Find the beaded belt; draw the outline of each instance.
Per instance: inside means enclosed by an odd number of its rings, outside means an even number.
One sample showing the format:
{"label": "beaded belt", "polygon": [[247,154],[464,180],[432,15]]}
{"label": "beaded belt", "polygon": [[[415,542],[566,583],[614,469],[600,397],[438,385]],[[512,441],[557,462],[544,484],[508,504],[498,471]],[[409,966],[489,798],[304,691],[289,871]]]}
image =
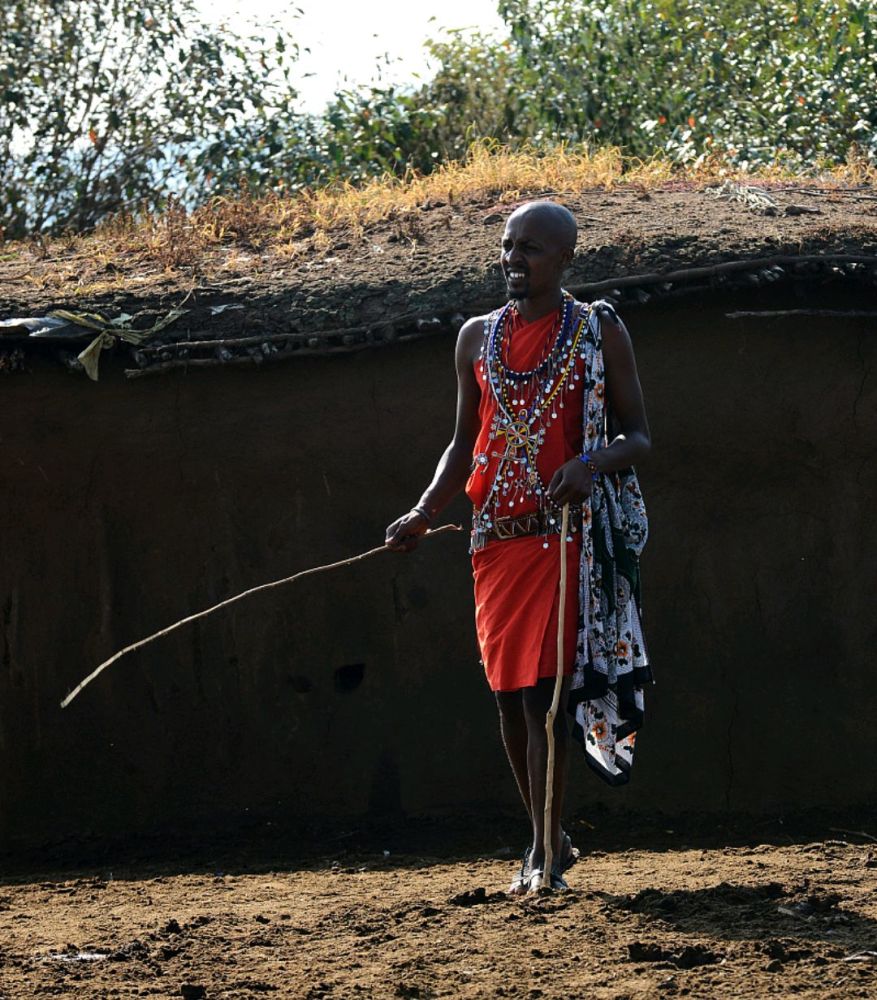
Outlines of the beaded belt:
{"label": "beaded belt", "polygon": [[[491,540],[503,540],[532,535],[559,533],[561,529],[562,518],[560,513],[538,511],[523,515],[495,518],[488,528],[473,520],[470,551],[480,550]],[[581,508],[570,512],[569,524],[571,533],[575,533],[581,529]]]}

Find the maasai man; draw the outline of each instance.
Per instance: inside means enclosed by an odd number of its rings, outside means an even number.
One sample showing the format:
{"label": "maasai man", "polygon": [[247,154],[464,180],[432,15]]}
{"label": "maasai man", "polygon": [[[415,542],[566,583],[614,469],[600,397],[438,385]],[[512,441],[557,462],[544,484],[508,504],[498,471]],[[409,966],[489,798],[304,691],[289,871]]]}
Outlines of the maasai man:
{"label": "maasai man", "polygon": [[[560,825],[568,763],[568,732],[565,712],[558,713],[554,728],[556,753],[551,836],[555,861],[548,876],[544,871],[544,813],[547,761],[546,717],[556,677],[560,544],[568,545],[569,564],[562,701],[574,718],[574,735],[583,743],[588,763],[612,785],[626,782],[642,712],[642,685],[650,679],[638,612],[638,557],[646,536],[645,510],[631,466],[649,452],[650,436],[630,335],[608,303],[582,305],[560,287],[562,276],[574,256],[577,228],[573,215],[561,205],[538,200],[521,206],[509,216],[503,235],[500,261],[511,300],[501,310],[466,321],[455,345],[458,392],[454,437],[439,460],[433,480],[412,509],[387,527],[386,542],[392,549],[411,551],[436,517],[464,487],[474,506],[472,552],[478,641],[489,686],[495,692],[503,743],[532,826],[532,841],[509,891],[520,894],[549,881],[554,888],[565,888],[564,873],[578,856]],[[571,514],[570,534],[560,539],[561,509],[568,502]]]}

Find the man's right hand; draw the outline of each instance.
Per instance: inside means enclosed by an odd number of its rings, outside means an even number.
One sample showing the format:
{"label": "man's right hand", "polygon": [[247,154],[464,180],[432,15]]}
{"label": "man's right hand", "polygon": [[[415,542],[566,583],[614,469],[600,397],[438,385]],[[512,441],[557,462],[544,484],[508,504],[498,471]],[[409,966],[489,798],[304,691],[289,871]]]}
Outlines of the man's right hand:
{"label": "man's right hand", "polygon": [[390,524],[386,530],[385,544],[392,550],[397,551],[410,552],[417,546],[418,538],[427,532],[429,524],[425,516],[420,512],[412,510]]}

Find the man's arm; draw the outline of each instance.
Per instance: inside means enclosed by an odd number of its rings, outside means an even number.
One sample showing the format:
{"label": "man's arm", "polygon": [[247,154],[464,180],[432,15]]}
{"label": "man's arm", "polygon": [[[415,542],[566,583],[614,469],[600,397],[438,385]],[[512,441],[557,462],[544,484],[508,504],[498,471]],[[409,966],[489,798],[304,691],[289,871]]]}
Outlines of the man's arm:
{"label": "man's arm", "polygon": [[455,351],[455,362],[457,377],[457,399],[455,428],[453,438],[439,460],[432,482],[423,493],[416,506],[426,510],[428,517],[414,509],[394,521],[386,530],[386,543],[392,550],[409,551],[416,547],[418,537],[426,532],[432,519],[451,502],[464,487],[471,470],[472,454],[479,427],[478,411],[480,399],[480,388],[473,368],[481,346],[484,317],[468,320],[460,330]]}
{"label": "man's arm", "polygon": [[[609,472],[628,467],[640,461],[650,451],[651,439],[632,343],[627,329],[619,319],[617,323],[604,313],[601,317],[601,329],[605,370],[607,406],[612,417],[610,432],[613,436],[609,444],[590,455],[599,472]],[[576,458],[566,463],[557,470],[548,487],[548,492],[553,501],[558,504],[582,502],[591,492],[591,474],[586,465]]]}

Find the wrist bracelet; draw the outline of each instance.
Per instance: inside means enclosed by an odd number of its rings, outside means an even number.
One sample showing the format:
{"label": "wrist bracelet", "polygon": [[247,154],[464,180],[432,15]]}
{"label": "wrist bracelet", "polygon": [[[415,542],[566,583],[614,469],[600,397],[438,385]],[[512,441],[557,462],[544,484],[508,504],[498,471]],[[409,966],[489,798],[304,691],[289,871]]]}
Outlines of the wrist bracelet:
{"label": "wrist bracelet", "polygon": [[412,511],[417,513],[421,515],[426,521],[428,526],[432,524],[432,517],[423,506],[419,505],[412,507]]}
{"label": "wrist bracelet", "polygon": [[581,462],[586,465],[591,473],[592,479],[597,480],[600,474],[599,470],[589,453],[584,453],[578,456],[578,457]]}

